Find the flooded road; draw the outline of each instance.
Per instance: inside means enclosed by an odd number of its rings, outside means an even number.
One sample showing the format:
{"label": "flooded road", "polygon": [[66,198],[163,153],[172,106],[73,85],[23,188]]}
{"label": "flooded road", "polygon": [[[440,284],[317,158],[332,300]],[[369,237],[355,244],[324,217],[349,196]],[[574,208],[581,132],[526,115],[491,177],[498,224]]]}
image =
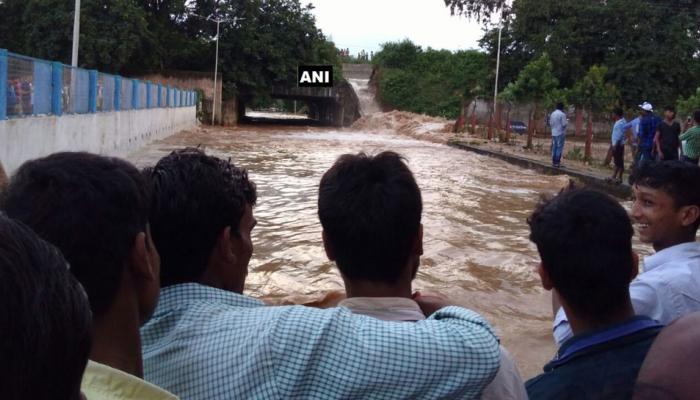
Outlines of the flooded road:
{"label": "flooded road", "polygon": [[551,336],[551,309],[549,293],[541,288],[535,269],[538,259],[535,247],[529,241],[526,219],[541,193],[553,193],[569,182],[566,177],[546,176],[496,160],[440,145],[406,138],[388,133],[370,133],[299,127],[292,128],[278,127],[243,126],[233,129],[205,129],[182,133],[145,147],[128,157],[140,167],[148,165],[175,148],[202,145],[211,154],[230,159],[237,165],[246,168],[258,187],[258,205],[254,211],[258,222],[253,239],[255,247],[245,293],[275,302],[288,301],[304,302],[321,298],[330,291],[342,289],[342,281],[334,265],[326,259],[321,242],[321,227],[316,213],[317,187],[321,176],[342,153],[396,151],[406,157],[422,191],[424,206],[424,254],[413,289],[444,294],[456,303],[480,312],[494,325],[516,360],[524,377],[528,378],[538,373],[555,351]]}

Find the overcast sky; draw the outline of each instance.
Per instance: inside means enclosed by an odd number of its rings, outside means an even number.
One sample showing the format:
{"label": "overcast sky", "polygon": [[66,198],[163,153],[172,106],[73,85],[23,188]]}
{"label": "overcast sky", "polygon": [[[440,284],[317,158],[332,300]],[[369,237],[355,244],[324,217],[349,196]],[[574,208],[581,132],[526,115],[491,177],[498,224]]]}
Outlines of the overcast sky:
{"label": "overcast sky", "polygon": [[476,22],[460,17],[451,15],[443,0],[302,0],[303,4],[309,3],[313,4],[318,27],[333,40],[338,48],[349,48],[352,54],[357,54],[360,50],[377,51],[382,43],[407,38],[424,47],[453,50],[478,48],[478,41],[482,35],[481,26]]}

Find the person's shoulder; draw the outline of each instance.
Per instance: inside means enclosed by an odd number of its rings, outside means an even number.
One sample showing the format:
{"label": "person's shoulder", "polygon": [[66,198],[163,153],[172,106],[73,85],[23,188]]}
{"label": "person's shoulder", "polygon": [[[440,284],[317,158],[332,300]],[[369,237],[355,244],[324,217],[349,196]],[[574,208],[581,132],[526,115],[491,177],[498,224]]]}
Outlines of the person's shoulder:
{"label": "person's shoulder", "polygon": [[524,384],[529,400],[539,400],[560,399],[564,398],[569,399],[576,393],[570,390],[574,381],[571,380],[576,377],[565,375],[557,370],[552,370],[541,374],[529,380]]}

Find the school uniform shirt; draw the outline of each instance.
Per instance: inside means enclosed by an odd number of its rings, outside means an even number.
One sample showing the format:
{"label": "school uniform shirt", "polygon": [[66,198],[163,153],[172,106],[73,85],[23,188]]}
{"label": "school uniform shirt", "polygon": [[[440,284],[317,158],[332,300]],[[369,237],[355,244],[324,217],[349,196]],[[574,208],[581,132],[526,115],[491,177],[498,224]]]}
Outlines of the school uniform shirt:
{"label": "school uniform shirt", "polygon": [[[355,314],[360,314],[387,321],[404,322],[412,322],[424,320],[425,316],[417,303],[411,299],[395,297],[355,297],[342,300],[337,306],[347,308]],[[486,386],[481,397],[482,400],[528,400],[522,378],[515,363],[507,350],[500,346],[500,367],[494,379]]]}
{"label": "school uniform shirt", "polygon": [[[645,258],[643,265],[643,272],[636,277],[630,285],[630,296],[636,314],[649,317],[665,325],[687,314],[700,310],[700,242],[689,242],[670,247]],[[556,342],[560,345],[573,335],[564,310],[560,308],[555,318],[553,326],[553,334]]]}
{"label": "school uniform shirt", "polygon": [[426,320],[410,324],[390,323],[354,313],[343,307],[322,310],[301,306],[266,306],[261,302],[246,296],[193,283],[163,287],[153,318],[141,329],[145,378],[185,399],[339,399],[436,398],[475,399],[496,373],[499,363],[498,341],[490,325],[477,313],[458,307],[445,307]]}
{"label": "school uniform shirt", "polygon": [[88,400],[178,400],[178,398],[172,394],[135,376],[109,366],[89,360],[81,384],[81,390]]}
{"label": "school uniform shirt", "polygon": [[639,370],[654,340],[663,326],[657,322],[647,317],[638,316],[602,329],[578,335],[569,339],[560,347],[555,358],[544,367],[544,373],[526,382],[527,391],[530,400],[590,400],[629,399],[632,395]]}

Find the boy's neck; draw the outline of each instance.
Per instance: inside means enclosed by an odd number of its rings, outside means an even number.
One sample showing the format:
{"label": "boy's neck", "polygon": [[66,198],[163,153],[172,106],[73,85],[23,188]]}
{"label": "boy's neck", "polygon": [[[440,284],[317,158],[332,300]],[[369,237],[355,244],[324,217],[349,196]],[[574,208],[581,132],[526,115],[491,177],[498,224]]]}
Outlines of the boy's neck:
{"label": "boy's neck", "polygon": [[572,332],[576,335],[601,329],[617,323],[623,322],[633,317],[635,313],[630,301],[628,299],[627,304],[622,306],[617,310],[612,312],[606,316],[596,316],[594,319],[581,316],[569,307],[563,305],[571,326]]}
{"label": "boy's neck", "polygon": [[682,244],[687,243],[692,243],[696,241],[696,233],[689,234],[679,237],[680,238],[670,240],[665,242],[661,242],[653,243],[652,245],[656,253],[666,249]]}
{"label": "boy's neck", "polygon": [[357,297],[393,297],[412,298],[412,288],[410,282],[406,283],[389,284],[378,282],[345,280],[346,293],[348,298]]}
{"label": "boy's neck", "polygon": [[99,363],[104,364],[132,375],[142,378],[143,374],[140,328],[140,321],[138,307],[133,293],[126,295],[121,291],[117,295],[114,303],[106,313],[93,319],[92,340],[90,359]]}

